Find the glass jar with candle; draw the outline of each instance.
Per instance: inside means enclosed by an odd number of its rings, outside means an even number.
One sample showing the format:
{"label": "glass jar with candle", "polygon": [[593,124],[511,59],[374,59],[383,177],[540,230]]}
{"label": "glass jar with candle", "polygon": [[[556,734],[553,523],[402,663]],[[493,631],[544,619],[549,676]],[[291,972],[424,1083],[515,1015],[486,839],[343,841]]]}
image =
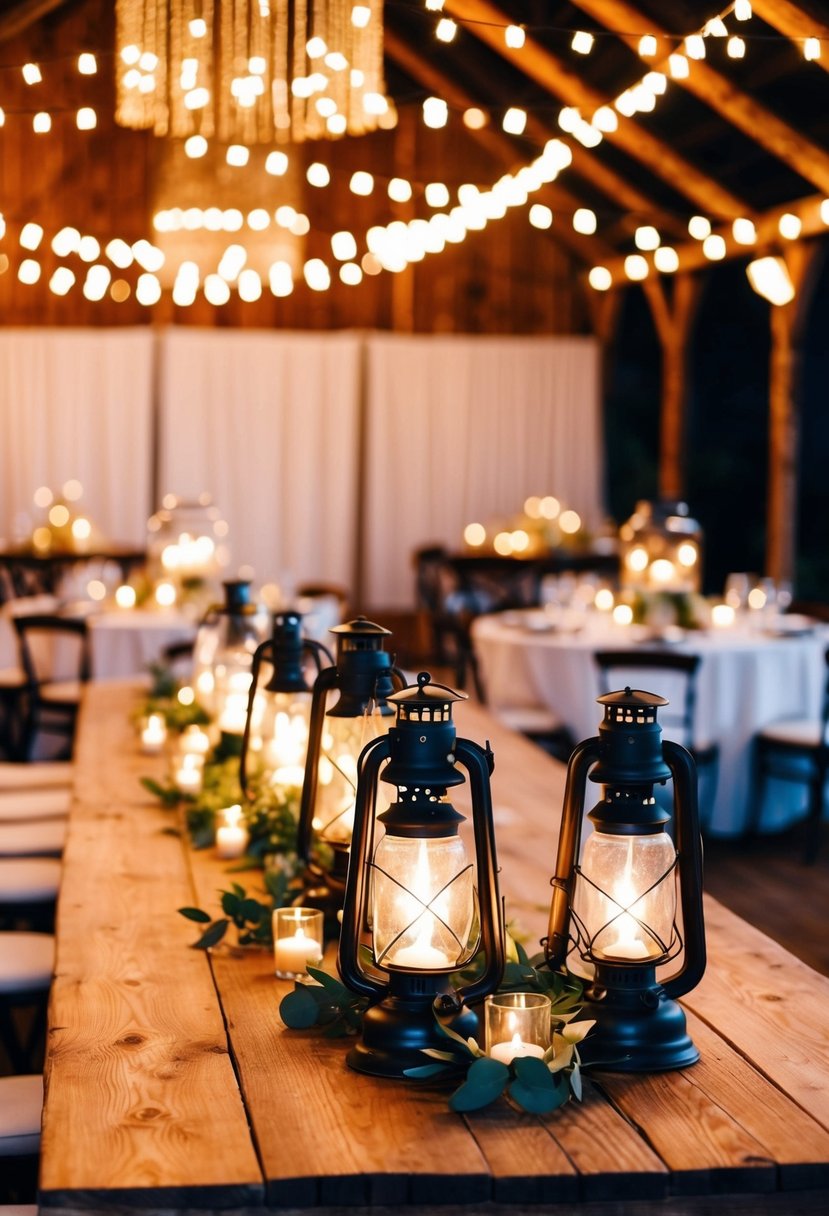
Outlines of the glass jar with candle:
{"label": "glass jar with candle", "polygon": [[173,587],[176,602],[198,614],[202,613],[216,597],[219,577],[229,558],[227,539],[228,528],[219,511],[213,504],[209,494],[203,494],[196,500],[185,500],[169,493],[164,498],[161,508],[151,516],[148,522],[147,557],[147,574],[154,586],[163,581]]}
{"label": "glass jar with candle", "polygon": [[220,749],[224,755],[240,755],[245,727],[254,653],[268,631],[267,612],[251,599],[251,583],[245,579],[224,582],[225,602],[210,609],[199,629],[194,650],[194,682],[198,701],[217,718],[221,734]]}
{"label": "glass jar with candle", "polygon": [[515,1058],[531,1056],[542,1059],[551,1043],[551,1000],[546,994],[513,992],[492,994],[485,999],[486,1055],[508,1065]]}
{"label": "glass jar with candle", "polygon": [[307,978],[307,965],[320,965],[323,954],[323,912],[317,909],[304,907],[274,909],[272,919],[276,977],[287,979]]}

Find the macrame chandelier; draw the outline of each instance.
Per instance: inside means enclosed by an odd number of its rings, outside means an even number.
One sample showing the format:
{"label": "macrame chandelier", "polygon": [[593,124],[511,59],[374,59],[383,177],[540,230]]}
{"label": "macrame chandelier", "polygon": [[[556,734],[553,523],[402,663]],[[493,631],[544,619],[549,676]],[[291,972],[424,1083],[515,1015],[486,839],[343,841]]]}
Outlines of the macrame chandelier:
{"label": "macrame chandelier", "polygon": [[216,138],[229,144],[285,142],[364,133],[377,127],[389,110],[383,75],[383,0],[188,0],[116,0],[117,81],[116,122],[132,129],[152,129],[158,136]]}

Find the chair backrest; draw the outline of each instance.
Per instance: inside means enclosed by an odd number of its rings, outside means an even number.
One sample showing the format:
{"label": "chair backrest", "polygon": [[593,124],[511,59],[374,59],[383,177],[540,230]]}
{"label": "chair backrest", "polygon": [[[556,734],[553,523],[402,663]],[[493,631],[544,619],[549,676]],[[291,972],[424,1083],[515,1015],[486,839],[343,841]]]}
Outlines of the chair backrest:
{"label": "chair backrest", "polygon": [[20,650],[20,662],[29,683],[34,687],[55,680],[88,681],[91,675],[91,651],[87,619],[62,617],[52,614],[30,614],[13,617]]}
{"label": "chair backrest", "polygon": [[702,656],[665,650],[639,648],[626,650],[595,652],[594,658],[599,670],[599,678],[602,694],[626,687],[632,675],[637,679],[646,674],[648,680],[647,691],[667,697],[670,704],[658,712],[665,736],[689,748],[695,743],[694,724],[696,701],[696,679]]}

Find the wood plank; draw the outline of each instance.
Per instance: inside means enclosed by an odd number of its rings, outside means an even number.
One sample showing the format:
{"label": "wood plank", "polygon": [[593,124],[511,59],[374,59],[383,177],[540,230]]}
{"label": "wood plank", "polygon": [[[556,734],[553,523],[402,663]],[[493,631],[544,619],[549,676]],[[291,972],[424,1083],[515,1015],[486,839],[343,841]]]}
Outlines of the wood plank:
{"label": "wood plank", "polygon": [[191,936],[185,921],[170,915],[171,909],[193,901],[179,839],[164,834],[170,817],[152,805],[133,780],[137,768],[147,769],[147,758],[137,756],[123,691],[104,685],[90,685],[81,713],[75,788],[58,913],[56,974],[51,995],[42,1154],[41,1205],[62,1207],[73,1201],[91,1207],[151,1193],[155,1201],[179,1207],[261,1203],[263,1182],[229,1055],[221,1012],[206,959],[187,948]]}
{"label": "wood plank", "polygon": [[827,1011],[829,1007],[829,978],[820,976],[770,939],[713,900],[706,900],[706,929],[709,963],[701,984],[684,998],[684,1004],[697,1014],[814,1119],[829,1131],[829,1036],[827,1032]]}
{"label": "wood plank", "polygon": [[[216,949],[211,957],[227,1020],[233,1052],[267,1180],[267,1201],[271,1204],[313,1206],[328,1203],[425,1203],[438,1201],[450,1179],[455,1179],[470,1203],[490,1199],[491,1183],[486,1161],[462,1121],[448,1109],[445,1092],[414,1087],[409,1083],[375,1079],[348,1069],[344,1057],[351,1042],[325,1040],[319,1034],[284,1030],[278,1016],[279,1000],[292,986],[274,977],[272,955],[264,951],[230,953]],[[215,890],[229,884],[225,866],[205,850],[190,855],[201,907],[215,906]],[[423,1168],[425,1143],[429,1143],[427,1170]]]}

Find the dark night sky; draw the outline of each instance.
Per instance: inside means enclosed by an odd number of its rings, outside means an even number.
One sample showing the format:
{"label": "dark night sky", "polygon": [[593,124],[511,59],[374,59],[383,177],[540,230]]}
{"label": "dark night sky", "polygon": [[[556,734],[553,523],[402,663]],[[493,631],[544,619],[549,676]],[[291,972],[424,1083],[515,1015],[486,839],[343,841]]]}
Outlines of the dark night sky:
{"label": "dark night sky", "polygon": [[[769,307],[749,286],[743,261],[711,266],[699,305],[690,361],[691,375],[687,445],[687,498],[692,512],[701,522],[706,534],[705,592],[719,593],[730,570],[763,571],[768,440]],[[608,503],[614,518],[624,520],[638,498],[656,497],[660,353],[645,297],[639,288],[628,289],[609,373],[605,415],[607,450],[618,454],[608,467]],[[807,309],[798,397],[802,414],[800,454],[799,545],[795,593],[799,599],[829,602],[829,410],[826,399],[829,373],[829,260],[824,256]]]}

